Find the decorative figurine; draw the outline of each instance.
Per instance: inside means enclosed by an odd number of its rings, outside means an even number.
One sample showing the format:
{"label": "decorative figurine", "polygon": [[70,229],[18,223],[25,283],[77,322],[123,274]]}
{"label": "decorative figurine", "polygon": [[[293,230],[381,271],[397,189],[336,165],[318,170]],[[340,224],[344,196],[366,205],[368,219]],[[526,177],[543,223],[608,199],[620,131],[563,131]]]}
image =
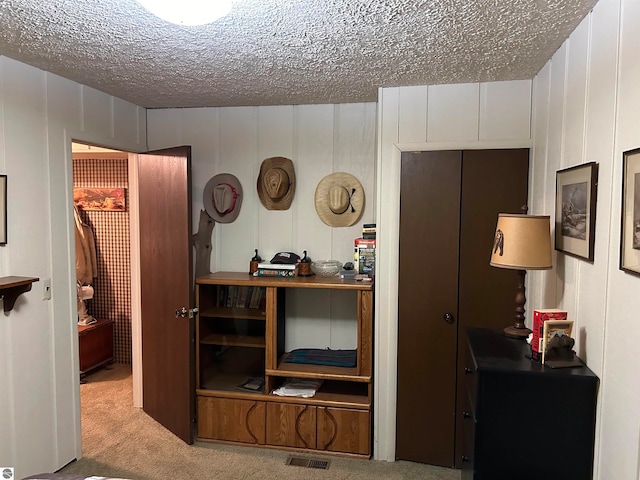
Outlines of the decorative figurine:
{"label": "decorative figurine", "polygon": [[258,249],[254,249],[254,255],[251,259],[250,261],[250,265],[249,274],[252,275],[257,271],[259,262],[263,261],[262,260],[258,253]]}
{"label": "decorative figurine", "polygon": [[303,252],[303,257],[300,262],[298,266],[298,276],[311,276],[314,274],[311,270],[311,259],[307,256],[307,252],[305,249]]}

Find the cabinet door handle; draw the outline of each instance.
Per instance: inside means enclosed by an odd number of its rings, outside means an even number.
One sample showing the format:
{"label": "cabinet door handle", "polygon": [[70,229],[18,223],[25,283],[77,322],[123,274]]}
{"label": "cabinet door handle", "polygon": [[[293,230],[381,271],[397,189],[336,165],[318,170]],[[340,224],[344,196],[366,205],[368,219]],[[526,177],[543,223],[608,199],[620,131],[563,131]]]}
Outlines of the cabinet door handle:
{"label": "cabinet door handle", "polygon": [[464,455],[462,455],[461,458],[462,462],[465,463],[470,461],[469,457],[468,457]]}
{"label": "cabinet door handle", "polygon": [[465,367],[464,370],[465,375],[468,375],[473,373],[473,369],[469,368],[470,367]]}
{"label": "cabinet door handle", "polygon": [[445,313],[443,317],[446,323],[451,324],[453,324],[455,321],[454,316],[450,313]]}
{"label": "cabinet door handle", "polygon": [[464,411],[462,413],[463,418],[466,419],[470,418],[471,416],[470,412]]}

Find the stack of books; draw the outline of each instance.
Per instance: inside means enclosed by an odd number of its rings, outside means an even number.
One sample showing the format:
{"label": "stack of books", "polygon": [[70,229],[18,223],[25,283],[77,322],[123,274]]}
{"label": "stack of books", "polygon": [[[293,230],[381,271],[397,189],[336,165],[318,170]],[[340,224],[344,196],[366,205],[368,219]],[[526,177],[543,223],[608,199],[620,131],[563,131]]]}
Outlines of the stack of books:
{"label": "stack of books", "polygon": [[[559,309],[535,309],[533,312],[533,320],[531,346],[532,359],[544,363],[544,355],[546,348],[547,335],[545,335],[545,324],[550,321],[554,322],[558,321],[567,322],[567,311]],[[569,329],[568,335],[572,335]]]}
{"label": "stack of books", "polygon": [[374,223],[370,224],[363,224],[362,231],[362,238],[365,239],[371,239],[375,240],[376,238],[376,225],[377,224]]}
{"label": "stack of books", "polygon": [[262,262],[258,263],[257,270],[253,274],[254,276],[275,277],[296,277],[297,275],[298,268],[297,264],[276,264],[268,262]]}
{"label": "stack of books", "polygon": [[357,274],[373,276],[375,273],[375,261],[376,239],[360,238],[356,238],[354,241],[354,268]]}

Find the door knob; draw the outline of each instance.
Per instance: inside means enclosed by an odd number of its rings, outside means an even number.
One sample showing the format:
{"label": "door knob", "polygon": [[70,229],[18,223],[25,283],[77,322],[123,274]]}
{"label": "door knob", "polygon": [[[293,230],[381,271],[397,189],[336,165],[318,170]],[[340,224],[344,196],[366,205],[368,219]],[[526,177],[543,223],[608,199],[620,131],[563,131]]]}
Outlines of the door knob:
{"label": "door knob", "polygon": [[186,307],[182,307],[182,308],[175,311],[175,314],[176,318],[184,318],[188,316],[189,318],[193,318],[194,314],[198,312],[197,308],[190,309],[186,309]]}
{"label": "door knob", "polygon": [[455,320],[452,314],[450,313],[445,313],[443,317],[445,321],[446,322],[450,324],[454,323]]}

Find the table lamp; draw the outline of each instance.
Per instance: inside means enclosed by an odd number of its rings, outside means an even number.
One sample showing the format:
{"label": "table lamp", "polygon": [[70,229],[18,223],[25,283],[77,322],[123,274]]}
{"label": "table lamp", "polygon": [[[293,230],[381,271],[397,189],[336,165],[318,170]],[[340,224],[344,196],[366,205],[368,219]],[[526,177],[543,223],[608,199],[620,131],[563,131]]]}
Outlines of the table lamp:
{"label": "table lamp", "polygon": [[[551,256],[550,216],[537,216],[522,214],[510,214],[500,213],[498,217],[490,263],[491,266],[502,268],[517,270],[518,280],[515,301],[516,305],[514,325],[504,328],[504,334],[509,337],[524,339],[532,332],[525,325],[524,306],[526,302],[525,289],[525,280],[526,270],[535,270],[548,269],[552,268]],[[526,212],[526,206],[522,209]]]}

